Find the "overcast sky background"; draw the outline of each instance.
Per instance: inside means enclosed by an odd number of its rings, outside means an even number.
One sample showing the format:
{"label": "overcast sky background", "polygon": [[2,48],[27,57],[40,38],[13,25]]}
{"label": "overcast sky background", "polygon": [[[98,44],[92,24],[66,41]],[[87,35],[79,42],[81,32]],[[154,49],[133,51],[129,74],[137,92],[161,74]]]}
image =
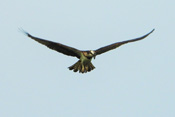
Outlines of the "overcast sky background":
{"label": "overcast sky background", "polygon": [[[1,59],[0,64],[0,117],[118,117],[175,117],[175,38],[174,34],[175,20],[175,1],[171,0],[79,0],[7,0],[1,1],[0,8],[0,37],[1,41],[0,46]],[[75,73],[66,69],[77,61],[77,58],[69,57],[51,50],[44,46],[32,40],[21,33],[17,28],[22,28],[35,36],[61,43],[83,50],[95,49],[116,42],[135,38],[141,36],[149,32],[155,27],[155,31],[144,40],[138,42],[127,44],[109,52],[96,57],[92,62],[96,69],[86,74]]]}

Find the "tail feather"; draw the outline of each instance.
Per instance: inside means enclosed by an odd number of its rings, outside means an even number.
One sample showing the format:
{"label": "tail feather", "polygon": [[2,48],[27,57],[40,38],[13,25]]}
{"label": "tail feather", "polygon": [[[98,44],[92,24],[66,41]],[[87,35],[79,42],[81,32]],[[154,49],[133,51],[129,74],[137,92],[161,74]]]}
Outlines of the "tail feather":
{"label": "tail feather", "polygon": [[81,71],[82,67],[81,63],[78,68],[79,72]]}
{"label": "tail feather", "polygon": [[69,70],[73,70],[75,72],[79,71],[81,73],[85,73],[89,72],[95,68],[91,62],[90,62],[87,64],[86,65],[82,64],[80,60],[76,62],[76,63],[69,67]]}
{"label": "tail feather", "polygon": [[89,65],[91,69],[94,69],[95,68],[91,62]]}
{"label": "tail feather", "polygon": [[85,67],[86,72],[90,71],[89,70],[89,68],[87,64]]}
{"label": "tail feather", "polygon": [[78,65],[79,67],[80,61],[77,62],[73,65],[69,67],[69,70],[73,70],[73,69],[77,68]]}

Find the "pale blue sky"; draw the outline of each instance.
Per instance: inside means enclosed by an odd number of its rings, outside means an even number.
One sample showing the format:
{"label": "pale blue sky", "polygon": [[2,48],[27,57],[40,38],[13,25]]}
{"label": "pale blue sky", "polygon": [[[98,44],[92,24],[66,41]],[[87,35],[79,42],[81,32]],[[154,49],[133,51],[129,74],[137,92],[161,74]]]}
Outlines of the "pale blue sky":
{"label": "pale blue sky", "polygon": [[[0,117],[175,117],[175,56],[174,52],[175,48],[174,44],[175,42],[174,30],[175,24],[175,2],[171,0],[76,0],[6,0],[1,2],[0,7],[0,37],[1,41],[0,46],[1,59],[0,64]],[[154,28],[157,30],[144,40],[130,44],[124,45],[117,49],[96,57],[92,62],[96,69],[89,73],[85,74],[81,74],[70,71],[66,68],[77,62],[76,58],[71,57],[55,52],[40,44],[30,39],[17,30],[21,27],[35,36],[62,43],[82,50],[91,49],[95,49],[119,41],[127,40],[141,36],[149,32]]]}

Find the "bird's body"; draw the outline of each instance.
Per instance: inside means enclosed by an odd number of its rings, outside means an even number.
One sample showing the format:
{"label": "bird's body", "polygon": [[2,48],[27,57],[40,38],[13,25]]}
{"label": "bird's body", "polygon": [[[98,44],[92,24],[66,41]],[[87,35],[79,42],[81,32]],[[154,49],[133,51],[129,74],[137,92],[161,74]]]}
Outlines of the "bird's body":
{"label": "bird's body", "polygon": [[75,72],[79,71],[80,73],[84,73],[89,72],[95,68],[93,64],[91,62],[92,58],[96,59],[95,58],[96,56],[108,51],[109,51],[118,47],[124,44],[131,42],[137,41],[143,39],[153,32],[155,30],[153,29],[152,31],[147,34],[143,36],[138,38],[125,41],[119,42],[103,47],[100,48],[96,50],[82,51],[79,50],[72,47],[67,46],[60,43],[58,43],[50,41],[43,39],[38,38],[31,35],[23,30],[22,30],[27,36],[40,43],[46,46],[51,49],[69,56],[77,57],[79,60],[73,65],[69,67],[69,70],[73,70]]}
{"label": "bird's body", "polygon": [[[68,70],[74,70],[74,72],[78,72],[76,71],[80,70],[78,71],[82,73],[86,72],[84,73],[89,72],[95,68],[91,62],[93,55],[89,53],[90,51],[83,51],[81,54],[80,60],[76,63],[68,68],[70,69]],[[91,49],[92,53],[93,51]]]}
{"label": "bird's body", "polygon": [[73,70],[75,72],[79,71],[80,73],[84,73],[89,72],[95,68],[91,62],[91,60],[86,60],[88,59],[84,60],[81,60],[81,59],[78,61],[73,65],[69,67],[69,70]]}

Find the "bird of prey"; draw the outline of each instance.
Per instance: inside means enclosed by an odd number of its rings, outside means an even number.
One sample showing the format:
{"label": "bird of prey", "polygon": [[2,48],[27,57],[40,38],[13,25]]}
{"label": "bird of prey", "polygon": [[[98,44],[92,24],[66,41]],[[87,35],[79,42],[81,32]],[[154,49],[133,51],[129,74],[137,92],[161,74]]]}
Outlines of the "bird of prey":
{"label": "bird of prey", "polygon": [[61,53],[69,56],[76,57],[79,59],[76,63],[69,67],[68,66],[69,70],[73,70],[75,72],[79,71],[79,73],[85,73],[89,72],[95,68],[93,64],[91,62],[92,58],[96,59],[95,58],[96,56],[111,50],[116,48],[124,44],[141,40],[145,38],[149,35],[154,31],[154,29],[145,35],[137,38],[124,41],[114,43],[100,48],[95,50],[91,50],[83,51],[77,49],[63,44],[50,41],[33,36],[27,32],[23,30],[22,31],[23,33],[32,39],[48,47],[49,48]]}

